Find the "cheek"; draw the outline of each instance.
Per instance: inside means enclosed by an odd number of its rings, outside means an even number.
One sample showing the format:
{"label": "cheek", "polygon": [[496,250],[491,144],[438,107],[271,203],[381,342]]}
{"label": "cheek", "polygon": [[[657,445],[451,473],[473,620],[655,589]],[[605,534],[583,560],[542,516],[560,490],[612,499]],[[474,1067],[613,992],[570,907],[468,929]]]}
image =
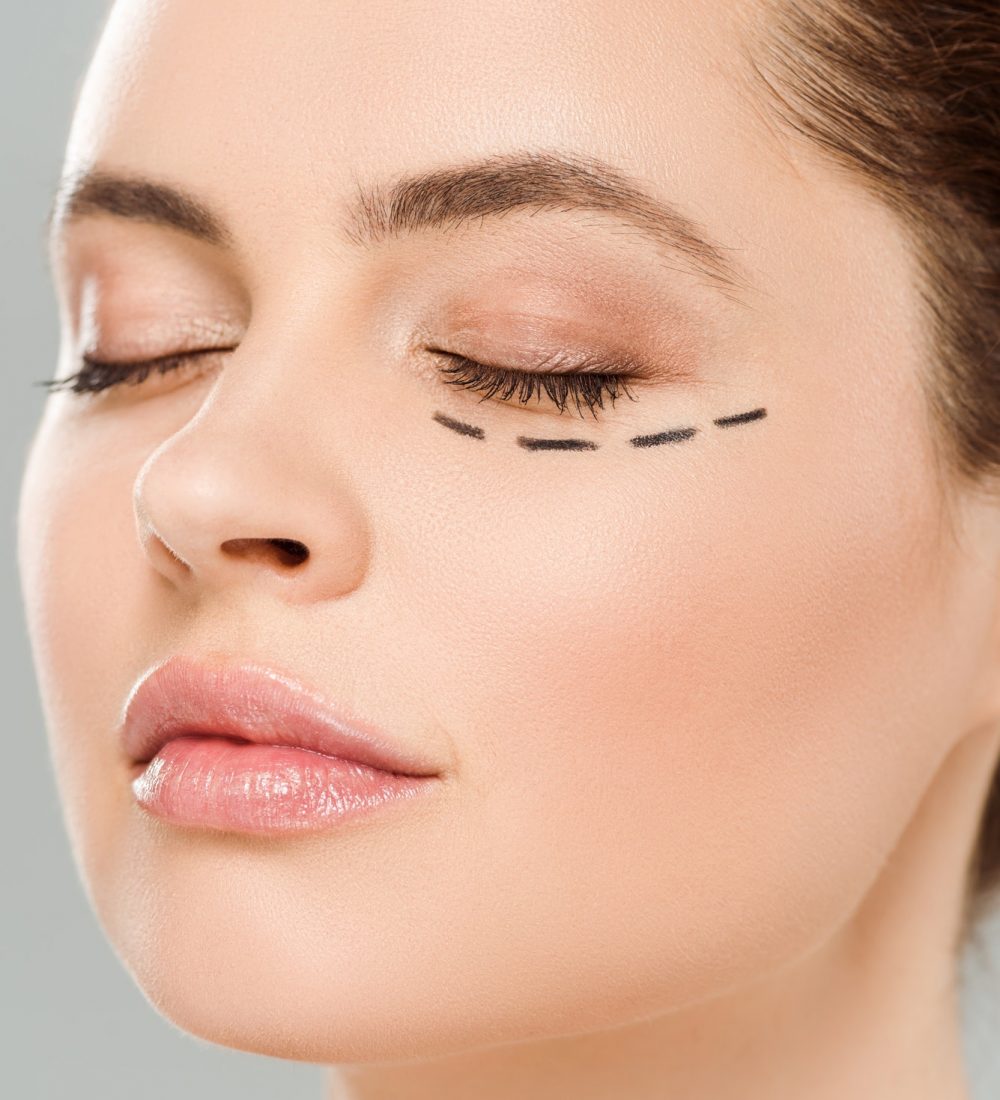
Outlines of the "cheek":
{"label": "cheek", "polygon": [[[728,437],[716,447],[665,457],[656,476],[623,466],[563,492],[531,491],[530,504],[503,502],[503,521],[464,537],[449,566],[462,579],[438,607],[476,609],[473,618],[436,614],[438,666],[424,671],[448,709],[441,720],[459,736],[483,884],[478,936],[504,902],[497,936],[537,932],[537,951],[525,950],[523,980],[538,982],[540,965],[556,985],[592,997],[595,958],[607,972],[602,996],[631,998],[628,1010],[682,1002],[718,982],[805,949],[849,912],[875,875],[962,722],[961,707],[988,624],[973,587],[951,567],[928,456],[915,446],[785,434],[779,423],[770,435]],[[552,488],[555,465],[538,479]]]}
{"label": "cheek", "polygon": [[147,568],[139,550],[131,509],[131,490],[134,474],[112,445],[92,446],[46,416],[40,427],[24,473],[18,523],[20,571],[28,625],[60,797],[69,835],[89,893],[102,882],[115,863],[131,801],[113,732],[120,704],[134,678],[165,645],[163,613],[155,617]]}

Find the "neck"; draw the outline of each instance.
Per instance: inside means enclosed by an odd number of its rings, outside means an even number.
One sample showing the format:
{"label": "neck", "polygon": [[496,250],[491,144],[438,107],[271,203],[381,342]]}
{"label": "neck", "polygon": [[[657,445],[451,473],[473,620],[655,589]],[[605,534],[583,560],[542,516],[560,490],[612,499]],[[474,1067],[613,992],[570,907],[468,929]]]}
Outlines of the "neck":
{"label": "neck", "polygon": [[944,760],[893,853],[853,916],[814,951],[752,985],[679,1011],[607,1031],[480,1049],[425,1061],[332,1066],[327,1100],[439,1100],[443,1096],[474,1096],[479,1100],[545,1100],[570,1095],[576,1100],[750,1100],[836,1100],[855,1095],[871,1100],[969,1100],[963,1063],[957,982],[965,882],[969,854],[1000,739],[1000,729],[985,728],[966,735]]}

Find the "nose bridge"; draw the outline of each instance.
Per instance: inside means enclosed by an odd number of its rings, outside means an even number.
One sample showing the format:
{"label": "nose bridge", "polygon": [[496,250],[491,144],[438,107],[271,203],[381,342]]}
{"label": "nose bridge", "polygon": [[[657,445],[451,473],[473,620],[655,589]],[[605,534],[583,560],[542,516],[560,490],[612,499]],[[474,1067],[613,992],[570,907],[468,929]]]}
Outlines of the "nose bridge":
{"label": "nose bridge", "polygon": [[317,363],[307,362],[297,371],[278,372],[291,353],[285,344],[278,359],[271,341],[269,356],[261,341],[247,339],[227,363],[196,414],[149,455],[136,475],[133,492],[134,515],[141,544],[151,564],[179,587],[200,592],[247,583],[272,585],[285,599],[297,602],[329,598],[356,588],[363,576],[371,549],[364,509],[347,472],[335,457],[346,449],[324,445],[337,435],[336,416],[325,414],[325,393],[317,393]]}

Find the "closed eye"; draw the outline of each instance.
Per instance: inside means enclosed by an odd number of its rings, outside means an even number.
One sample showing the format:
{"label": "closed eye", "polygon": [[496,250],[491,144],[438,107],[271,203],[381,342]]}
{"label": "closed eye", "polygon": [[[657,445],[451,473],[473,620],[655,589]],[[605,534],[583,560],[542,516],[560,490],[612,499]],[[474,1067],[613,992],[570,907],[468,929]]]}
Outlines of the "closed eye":
{"label": "closed eye", "polygon": [[79,370],[63,378],[43,380],[34,384],[44,386],[51,392],[66,391],[76,394],[93,394],[125,384],[138,385],[144,382],[154,370],[162,376],[185,367],[198,365],[200,360],[215,355],[230,352],[234,348],[205,348],[143,360],[127,361],[102,360],[86,354],[81,357]]}
{"label": "closed eye", "polygon": [[[563,367],[558,357],[549,359],[542,366],[554,366],[558,369],[525,370],[483,363],[453,352],[430,348],[430,352],[446,362],[437,369],[444,383],[482,394],[481,400],[497,400],[503,403],[525,405],[533,399],[539,402],[544,394],[549,404],[561,414],[572,400],[581,417],[584,406],[596,420],[596,408],[604,409],[605,397],[613,404],[623,394],[633,401],[637,399],[627,386],[635,376],[623,365],[595,358],[574,362],[571,370]],[[66,391],[75,394],[94,394],[123,385],[141,385],[153,372],[162,375],[191,366],[210,356],[230,352],[234,348],[204,348],[142,360],[120,361],[99,359],[91,355],[82,355],[79,370],[65,377],[37,382],[51,392]]]}
{"label": "closed eye", "polygon": [[[581,403],[596,417],[595,408],[604,408],[605,395],[612,403],[623,393],[631,400],[637,400],[628,388],[628,383],[635,376],[617,364],[598,359],[573,362],[572,369],[528,371],[483,363],[453,352],[430,348],[433,354],[446,360],[446,365],[437,368],[445,383],[483,394],[481,401],[493,399],[506,403],[526,404],[533,398],[540,400],[543,393],[550,404],[562,414],[571,398],[582,417]],[[557,357],[546,362],[560,366]]]}

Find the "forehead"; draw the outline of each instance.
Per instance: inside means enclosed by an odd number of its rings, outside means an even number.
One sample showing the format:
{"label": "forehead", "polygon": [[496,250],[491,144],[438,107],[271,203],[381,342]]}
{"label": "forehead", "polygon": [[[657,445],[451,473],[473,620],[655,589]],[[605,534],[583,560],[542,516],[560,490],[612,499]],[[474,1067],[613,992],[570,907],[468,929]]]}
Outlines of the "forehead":
{"label": "forehead", "polygon": [[68,151],[68,168],[95,160],[197,185],[207,197],[253,205],[286,204],[290,190],[308,208],[350,188],[356,176],[380,178],[513,149],[570,148],[613,162],[719,227],[724,240],[740,225],[727,209],[747,174],[781,172],[782,159],[764,148],[770,133],[746,103],[742,43],[751,9],[740,1],[607,4],[604,0],[562,2],[459,0],[433,3],[297,0],[293,10],[272,0],[118,0],[82,91]]}

